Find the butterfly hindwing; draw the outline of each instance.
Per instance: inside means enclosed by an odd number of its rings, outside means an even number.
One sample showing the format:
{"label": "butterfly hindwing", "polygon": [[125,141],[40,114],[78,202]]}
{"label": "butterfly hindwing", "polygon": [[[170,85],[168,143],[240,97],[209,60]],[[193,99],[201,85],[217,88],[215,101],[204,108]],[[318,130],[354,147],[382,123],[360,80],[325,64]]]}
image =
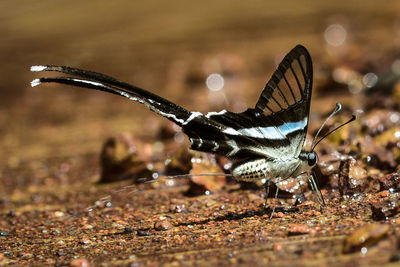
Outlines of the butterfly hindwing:
{"label": "butterfly hindwing", "polygon": [[64,66],[56,66],[48,65],[44,66],[32,66],[30,71],[51,71],[60,72],[77,77],[65,77],[43,78],[36,79],[30,83],[33,87],[41,83],[47,83],[54,82],[103,91],[122,96],[145,105],[151,110],[163,116],[181,126],[185,124],[196,116],[201,114],[197,112],[191,112],[163,98],[148,91],[103,74]]}
{"label": "butterfly hindwing", "polygon": [[36,79],[30,83],[34,86],[44,82],[55,82],[104,91],[122,96],[143,104],[153,111],[165,117],[179,125],[188,136],[193,149],[222,155],[232,159],[242,159],[256,157],[263,157],[272,159],[298,156],[304,143],[307,128],[310,103],[312,80],[312,68],[311,57],[303,46],[298,45],[286,55],[263,90],[255,107],[239,114],[224,110],[220,112],[211,112],[205,115],[199,112],[191,112],[159,96],[137,87],[102,74],[68,67],[52,66],[32,66],[31,71],[54,71],[67,74],[74,77],[60,77]]}

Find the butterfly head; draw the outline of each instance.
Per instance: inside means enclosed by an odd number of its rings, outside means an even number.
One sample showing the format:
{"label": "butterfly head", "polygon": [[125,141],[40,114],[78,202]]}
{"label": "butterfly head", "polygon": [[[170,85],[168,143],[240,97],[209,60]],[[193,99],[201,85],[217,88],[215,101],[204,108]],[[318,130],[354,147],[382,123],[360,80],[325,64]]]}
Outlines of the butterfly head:
{"label": "butterfly head", "polygon": [[300,162],[300,164],[297,169],[295,174],[297,175],[308,171],[314,167],[318,162],[318,157],[316,152],[314,151],[312,151],[302,150],[299,156]]}
{"label": "butterfly head", "polygon": [[307,163],[309,167],[310,168],[314,167],[317,163],[318,161],[318,157],[315,151],[312,151],[308,153],[307,158]]}

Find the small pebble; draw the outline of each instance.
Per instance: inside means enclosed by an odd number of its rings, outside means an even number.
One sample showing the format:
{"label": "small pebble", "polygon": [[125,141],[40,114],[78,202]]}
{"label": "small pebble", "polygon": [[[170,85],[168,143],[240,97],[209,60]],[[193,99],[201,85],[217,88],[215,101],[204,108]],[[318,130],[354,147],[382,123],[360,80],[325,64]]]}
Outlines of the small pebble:
{"label": "small pebble", "polygon": [[295,225],[290,225],[290,230],[289,228],[288,235],[290,236],[297,235],[310,234],[314,234],[316,233],[315,229],[313,229],[305,225],[301,225],[293,224]]}
{"label": "small pebble", "polygon": [[361,166],[355,165],[350,165],[349,170],[349,178],[352,179],[358,180],[365,179],[367,176],[367,171],[363,168]]}
{"label": "small pebble", "polygon": [[90,244],[91,242],[91,241],[87,239],[82,239],[84,240],[80,240],[79,243],[79,244],[86,245]]}
{"label": "small pebble", "polygon": [[170,210],[173,212],[177,213],[181,213],[187,211],[187,208],[185,204],[180,204],[182,205],[171,205]]}
{"label": "small pebble", "polygon": [[282,250],[283,246],[281,243],[274,243],[273,246],[273,251],[278,251]]}
{"label": "small pebble", "polygon": [[80,259],[75,259],[70,262],[69,266],[72,267],[89,267],[90,265],[89,261],[86,259],[82,258]]}
{"label": "small pebble", "polygon": [[132,233],[133,231],[133,229],[129,227],[125,227],[124,230],[125,233]]}
{"label": "small pebble", "polygon": [[64,213],[60,211],[56,211],[54,214],[55,217],[63,217],[64,215]]}
{"label": "small pebble", "polygon": [[165,231],[171,229],[173,226],[170,222],[169,220],[160,220],[162,221],[157,221],[154,226],[155,229],[159,231]]}
{"label": "small pebble", "polygon": [[68,254],[62,251],[58,251],[57,250],[56,255],[62,257],[60,256],[64,256]]}
{"label": "small pebble", "polygon": [[272,217],[275,218],[284,218],[285,216],[286,215],[282,212],[274,212]]}
{"label": "small pebble", "polygon": [[346,238],[344,242],[343,249],[343,253],[350,253],[354,252],[359,251],[364,247],[369,247],[374,245],[388,236],[389,226],[384,224],[368,224],[358,229]]}
{"label": "small pebble", "polygon": [[152,232],[143,230],[138,230],[137,233],[138,236],[152,236],[153,234]]}
{"label": "small pebble", "polygon": [[0,231],[0,236],[8,236],[9,234],[9,232],[5,231]]}
{"label": "small pebble", "polygon": [[400,211],[400,201],[399,199],[387,200],[383,199],[385,200],[377,202],[371,204],[372,215],[373,219],[378,220],[385,220],[388,218],[396,216]]}
{"label": "small pebble", "polygon": [[21,256],[21,258],[27,260],[33,258],[33,254],[29,253],[23,253]]}
{"label": "small pebble", "polygon": [[189,188],[186,194],[193,195],[201,195],[205,194],[207,195],[213,192],[217,192],[221,190],[226,184],[226,178],[223,176],[196,176],[196,174],[207,173],[221,173],[223,172],[216,163],[208,159],[202,158],[192,158],[192,168],[190,172],[193,176],[190,177],[189,182]]}

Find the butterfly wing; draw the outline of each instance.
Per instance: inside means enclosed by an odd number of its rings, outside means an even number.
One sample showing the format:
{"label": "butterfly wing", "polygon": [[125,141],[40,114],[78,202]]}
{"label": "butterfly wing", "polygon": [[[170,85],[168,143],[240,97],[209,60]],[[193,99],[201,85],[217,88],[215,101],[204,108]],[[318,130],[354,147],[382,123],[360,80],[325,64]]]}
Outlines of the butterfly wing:
{"label": "butterfly wing", "polygon": [[297,46],[287,54],[265,87],[254,109],[249,109],[242,113],[235,113],[224,110],[220,112],[211,112],[205,115],[199,112],[191,112],[159,96],[140,88],[99,73],[63,66],[32,66],[30,71],[54,71],[64,73],[74,77],[67,77],[40,78],[32,81],[30,85],[35,86],[41,83],[58,83],[104,91],[122,96],[143,104],[151,110],[178,124],[188,136],[192,145],[192,149],[226,156],[232,159],[240,159],[260,156],[272,158],[292,157],[298,155],[304,142],[307,128],[312,82],[312,68],[311,59],[306,49],[301,46]]}
{"label": "butterfly wing", "polygon": [[31,82],[31,86],[36,86],[42,83],[57,83],[98,90],[122,96],[145,105],[147,107],[151,110],[163,116],[181,126],[185,124],[195,116],[202,114],[197,112],[191,112],[159,96],[133,85],[121,81],[112,77],[100,73],[62,66],[43,65],[45,66],[32,66],[30,70],[35,72],[46,71],[53,71],[71,75],[72,77],[47,77],[36,79]]}
{"label": "butterfly wing", "polygon": [[[304,144],[307,130],[313,77],[311,57],[304,46],[298,45],[286,55],[264,88],[254,109],[249,109],[242,113],[236,113],[225,111],[218,113],[209,113],[208,118],[213,122],[220,125],[220,136],[213,136],[218,138],[218,147],[214,146],[215,151],[234,159],[238,159],[259,156],[273,158],[289,158],[298,156]],[[193,149],[204,151],[208,149],[213,140],[204,135],[200,135],[192,143]]]}

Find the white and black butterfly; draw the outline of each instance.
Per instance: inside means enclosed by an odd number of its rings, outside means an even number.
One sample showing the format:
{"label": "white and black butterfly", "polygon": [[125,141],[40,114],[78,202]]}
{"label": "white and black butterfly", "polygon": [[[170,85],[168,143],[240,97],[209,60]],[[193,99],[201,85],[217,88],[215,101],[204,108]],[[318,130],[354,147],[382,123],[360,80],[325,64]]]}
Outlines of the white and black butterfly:
{"label": "white and black butterfly", "polygon": [[[222,155],[234,161],[232,172],[233,178],[239,181],[253,181],[263,179],[269,184],[273,178],[278,182],[291,177],[296,177],[311,169],[317,164],[318,158],[314,151],[315,147],[325,136],[315,143],[316,138],[328,119],[338,112],[342,108],[338,103],[336,108],[320,128],[315,137],[310,149],[303,149],[306,137],[309,115],[313,73],[311,57],[305,47],[297,44],[284,58],[264,88],[259,99],[254,108],[250,108],[241,113],[236,113],[225,110],[205,114],[189,111],[159,96],[137,87],[100,73],[62,66],[32,66],[30,71],[57,71],[73,76],[71,77],[40,78],[32,81],[31,85],[36,86],[42,83],[54,82],[104,91],[125,97],[143,104],[153,111],[165,117],[180,126],[191,142],[191,149]],[[320,202],[324,203],[313,176],[308,175],[311,186],[317,193]],[[353,118],[335,129],[335,130],[355,119],[354,115]]]}

